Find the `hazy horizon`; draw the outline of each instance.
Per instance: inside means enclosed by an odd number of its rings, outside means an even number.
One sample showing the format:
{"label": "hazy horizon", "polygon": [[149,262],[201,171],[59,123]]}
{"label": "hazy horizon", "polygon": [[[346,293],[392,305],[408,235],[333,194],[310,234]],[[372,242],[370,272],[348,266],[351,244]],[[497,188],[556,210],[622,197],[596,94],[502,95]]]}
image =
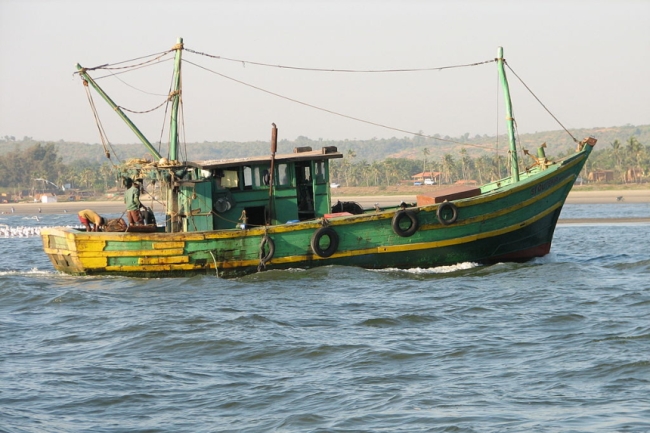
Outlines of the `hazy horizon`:
{"label": "hazy horizon", "polygon": [[[6,135],[0,135],[0,141],[20,143],[25,141],[26,137],[30,143],[58,143],[63,142],[69,144],[78,143],[92,145],[101,145],[101,141],[97,140],[93,141],[72,141],[61,139],[52,139],[40,137],[34,137],[33,135],[17,136]],[[380,137],[358,138],[353,139],[347,138],[336,139],[316,138],[305,136],[299,136],[288,138],[278,138],[278,142],[296,142],[303,138],[316,142],[321,141],[335,142],[385,140],[395,139],[400,140],[404,138],[414,138],[406,134],[400,135],[396,133],[392,136]],[[642,128],[650,126],[650,124],[636,125],[627,123],[623,125],[617,125],[599,126],[579,128],[570,128],[569,131],[584,130],[588,130],[634,128]],[[220,143],[243,143],[269,142],[270,137],[258,139],[242,141],[226,140],[214,139],[216,140],[186,141],[187,144]],[[442,138],[441,144],[446,139],[451,139],[450,143],[461,144],[465,142],[473,142],[477,140],[477,135],[470,135],[466,141],[453,141],[463,139],[463,134],[456,136],[446,136],[438,133],[438,138]],[[517,134],[523,136],[540,134],[555,133],[566,134],[559,126],[558,128],[530,132]],[[111,145],[126,145],[141,144],[134,135],[129,141],[121,142],[111,141]],[[504,127],[499,133],[499,137],[507,137],[508,134]],[[493,134],[477,134],[481,138],[487,137],[492,138],[496,136]],[[5,137],[9,137],[13,139],[8,141]],[[567,134],[566,138],[571,137]],[[581,136],[578,138],[585,138]]]}
{"label": "hazy horizon", "polygon": [[[544,2],[504,1],[289,1],[190,1],[182,3],[143,1],[128,2],[0,0],[0,32],[3,42],[0,69],[0,136],[31,137],[37,140],[97,143],[100,139],[81,81],[74,73],[77,61],[87,67],[122,61],[170,49],[181,36],[187,48],[223,57],[218,60],[183,52],[183,58],[223,75],[183,65],[185,141],[268,141],[272,121],[279,126],[279,140],[306,136],[313,140],[333,140],[402,137],[410,134],[362,123],[292,102],[232,81],[236,80],[324,109],[406,131],[454,137],[503,134],[506,127],[494,62],[469,68],[396,74],[354,74],[298,71],[257,66],[248,62],[325,69],[385,69],[432,68],[494,60],[499,46],[503,46],[507,63],[567,129],[575,129],[650,124],[650,32],[647,25],[650,14],[650,0]],[[100,82],[117,103],[136,110],[147,110],[161,103],[170,85],[171,61]],[[560,126],[528,93],[507,69],[519,133],[559,130]],[[132,143],[138,140],[98,95],[92,95],[111,143]],[[151,141],[158,141],[163,126],[160,109],[153,115],[131,117]],[[138,99],[127,99],[128,93],[137,93]],[[245,63],[222,59],[242,59]]]}

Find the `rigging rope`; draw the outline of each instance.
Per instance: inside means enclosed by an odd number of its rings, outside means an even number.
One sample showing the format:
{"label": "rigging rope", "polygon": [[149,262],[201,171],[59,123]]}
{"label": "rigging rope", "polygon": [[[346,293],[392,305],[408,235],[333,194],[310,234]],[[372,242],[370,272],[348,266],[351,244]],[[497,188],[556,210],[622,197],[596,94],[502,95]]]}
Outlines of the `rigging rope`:
{"label": "rigging rope", "polygon": [[438,67],[403,69],[390,69],[368,70],[340,69],[312,68],[282,65],[276,65],[258,62],[236,59],[213,55],[185,48],[185,51],[195,54],[220,60],[230,61],[243,64],[244,65],[249,64],[257,66],[270,67],[284,69],[288,69],[305,71],[324,72],[357,73],[385,73],[408,72],[437,71],[448,69],[467,67],[476,66],[497,61],[496,59],[493,59],[481,62],[466,64]]}
{"label": "rigging rope", "polygon": [[136,114],[144,114],[152,112],[158,109],[164,105],[168,103],[168,99],[167,99],[157,106],[151,109],[143,111],[139,111],[128,109],[122,106],[116,106],[119,108],[124,111],[125,111]]}
{"label": "rigging rope", "polygon": [[[170,53],[175,51],[174,48],[166,51],[159,53],[152,54],[112,64],[109,63],[93,67],[83,68],[87,71],[90,71],[102,69],[110,70],[133,69],[149,64],[161,58]],[[156,56],[156,57],[147,61],[138,64],[118,67],[111,67],[114,65],[118,65],[131,62],[152,56]]]}
{"label": "rigging rope", "polygon": [[[165,97],[169,95],[150,92],[140,89],[126,82],[119,77],[118,74],[112,73],[111,72],[111,76],[122,82],[123,84],[140,92],[146,94],[156,96],[161,96]],[[107,76],[102,77],[105,78],[109,76]],[[128,72],[130,71],[126,71],[124,72]],[[172,59],[167,59],[170,60]]]}
{"label": "rigging rope", "polygon": [[[408,72],[437,71],[448,69],[477,66],[498,61],[498,59],[493,59],[485,61],[466,64],[438,67],[403,69],[356,70],[351,69],[313,68],[284,65],[277,65],[213,55],[188,48],[183,48],[188,52],[206,57],[240,63],[245,66],[247,64],[258,66],[305,71],[322,72],[357,73],[385,73]],[[321,108],[274,93],[240,81],[203,67],[188,61],[183,60],[198,67],[202,68],[226,78],[275,96],[313,108],[353,120],[384,128],[428,138],[433,138],[454,143],[483,148],[486,146],[475,145],[460,142],[452,140],[448,140],[412,132],[368,121]],[[508,68],[519,80],[531,94],[575,142],[579,142],[550,111],[514,71],[504,60],[504,62]]]}
{"label": "rigging rope", "polygon": [[504,60],[505,64],[508,68],[514,75],[524,86],[529,92],[540,104],[553,118],[564,130],[573,140],[576,144],[578,141],[550,111],[532,91],[526,84],[516,73]]}
{"label": "rigging rope", "polygon": [[92,94],[89,89],[87,81],[83,80],[84,86],[91,109],[97,125],[101,141],[107,158],[112,165],[116,168],[116,164],[112,161],[111,156],[111,152],[107,148],[107,144],[111,149],[118,163],[122,163],[121,162],[110,142],[104,129],[100,119],[93,99]]}
{"label": "rigging rope", "polygon": [[[437,67],[402,69],[386,69],[366,70],[300,67],[287,65],[277,65],[213,55],[182,47],[186,51],[198,55],[216,59],[258,66],[305,71],[320,72],[353,73],[388,73],[409,72],[440,71],[448,69],[471,67],[495,62],[499,59],[492,59],[480,62],[465,64]],[[411,135],[484,149],[493,146],[471,144],[449,139],[437,137],[393,127],[355,117],[320,107],[285,96],[233,78],[185,59],[182,61],[227,79],[257,90],[307,107],[359,122]],[[84,71],[107,70],[111,74],[94,79],[97,80],[108,77],[116,78],[126,85],[147,94],[155,94],[138,89],[121,80],[117,75],[155,64],[159,64],[161,59],[167,55],[176,51],[178,47],[173,47],[172,49],[112,64],[106,64],[89,68],[84,68]],[[504,61],[506,66],[531,94],[575,142],[579,142],[550,111],[508,64]],[[86,89],[107,156],[110,155],[106,148],[106,141],[110,145],[103,129],[90,94]],[[164,102],[151,109],[143,111],[136,111],[119,106],[122,110],[137,114],[143,114],[152,112],[167,104],[166,113],[171,96],[168,96]],[[185,142],[184,118],[182,118],[182,128],[183,142]],[[117,66],[138,61],[144,59],[149,59],[140,63]],[[159,148],[164,130],[163,125],[159,142]],[[181,118],[184,112],[181,98]],[[498,156],[498,128],[497,131],[497,147],[496,151]],[[173,59],[164,59],[165,62]],[[110,71],[123,71],[115,73]]]}
{"label": "rigging rope", "polygon": [[[167,62],[172,60],[174,59],[167,59],[160,62],[153,64],[145,64],[141,66],[136,67],[132,67],[131,69],[124,70],[120,72],[114,72],[108,71],[111,73],[108,75],[101,76],[93,79],[96,81],[98,81],[102,79],[110,77],[115,77],[116,79],[118,74],[119,75],[134,71],[145,67],[156,66],[163,63],[163,62]],[[149,93],[139,89],[135,89],[141,91],[144,93]],[[95,69],[101,69],[103,68],[99,67]]]}
{"label": "rigging rope", "polygon": [[[165,107],[165,111],[163,116],[163,120],[158,143],[158,151],[160,154],[161,150],[162,142],[162,138],[164,134],[165,128],[167,125],[166,118],[167,120],[167,114],[169,110],[169,102],[171,102],[171,98],[167,98],[167,103]],[[172,71],[171,78],[171,80],[169,86],[168,95],[171,95],[172,93],[174,79],[174,75]],[[166,155],[169,156],[169,154]]]}
{"label": "rigging rope", "polygon": [[285,96],[279,94],[242,81],[223,74],[193,62],[183,59],[183,62],[188,63],[199,68],[240,84],[283,99],[305,106],[345,118],[383,128],[416,136],[427,138],[484,149],[489,147],[486,145],[476,145],[462,142],[450,139],[442,138],[397,128],[382,124],[362,119],[320,107],[304,102]]}

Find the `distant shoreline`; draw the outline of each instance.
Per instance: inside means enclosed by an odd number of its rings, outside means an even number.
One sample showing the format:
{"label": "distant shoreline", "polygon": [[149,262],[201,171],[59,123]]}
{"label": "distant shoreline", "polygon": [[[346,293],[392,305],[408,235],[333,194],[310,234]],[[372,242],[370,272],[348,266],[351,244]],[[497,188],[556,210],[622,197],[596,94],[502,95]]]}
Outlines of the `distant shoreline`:
{"label": "distant shoreline", "polygon": [[[99,201],[84,201],[41,203],[6,203],[0,204],[0,213],[9,214],[13,213],[26,215],[74,213],[87,208],[93,209],[100,214],[119,214],[124,212],[124,203],[120,200],[103,200]],[[572,191],[567,198],[567,204],[596,204],[619,203],[650,203],[650,189],[641,189],[637,190]],[[339,195],[339,191],[333,190],[332,201],[353,201],[358,202],[365,207],[372,207],[376,202],[381,206],[389,206],[399,204],[402,200],[408,203],[415,201],[415,194],[393,195]],[[161,211],[161,205],[156,202],[153,207],[154,211]],[[150,205],[149,201],[143,200],[144,205]],[[423,189],[421,193],[427,193]]]}

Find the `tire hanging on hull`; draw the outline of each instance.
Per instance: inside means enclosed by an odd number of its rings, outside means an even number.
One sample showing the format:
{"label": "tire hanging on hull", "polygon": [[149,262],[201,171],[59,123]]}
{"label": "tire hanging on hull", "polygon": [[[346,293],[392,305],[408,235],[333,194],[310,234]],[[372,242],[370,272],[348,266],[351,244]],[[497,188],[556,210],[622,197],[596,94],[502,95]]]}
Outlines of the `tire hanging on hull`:
{"label": "tire hanging on hull", "polygon": [[[259,272],[266,267],[266,263],[270,261],[273,257],[275,252],[275,245],[273,240],[269,236],[265,234],[260,244],[260,248],[259,252],[260,256],[260,262],[258,266],[258,272]],[[267,252],[265,250],[268,248]]]}
{"label": "tire hanging on hull", "polygon": [[[416,233],[419,228],[419,222],[415,213],[411,211],[407,210],[399,210],[394,216],[391,223],[393,231],[400,237],[409,237]],[[409,219],[410,225],[406,229],[402,228],[401,223],[404,218]]]}
{"label": "tire hanging on hull", "polygon": [[[444,225],[448,225],[452,224],[457,221],[458,215],[458,209],[453,203],[449,202],[443,202],[438,208],[436,214],[438,219],[440,223]],[[451,212],[451,216],[449,216],[449,212]]]}
{"label": "tire hanging on hull", "polygon": [[[332,256],[338,248],[339,242],[339,238],[337,232],[333,228],[329,227],[322,227],[315,232],[311,238],[310,245],[314,253],[320,257],[325,258]],[[323,237],[327,237],[329,240],[329,245],[325,248],[320,247],[320,242]]]}

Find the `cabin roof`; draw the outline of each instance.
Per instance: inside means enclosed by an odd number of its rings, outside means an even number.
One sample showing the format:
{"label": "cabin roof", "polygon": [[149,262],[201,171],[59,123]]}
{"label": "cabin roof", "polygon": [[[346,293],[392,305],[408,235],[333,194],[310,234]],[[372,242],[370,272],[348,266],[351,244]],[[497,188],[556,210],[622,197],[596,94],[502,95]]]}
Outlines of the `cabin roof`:
{"label": "cabin roof", "polygon": [[[275,163],[315,160],[342,158],[344,154],[338,153],[336,146],[328,146],[318,150],[312,150],[311,147],[304,147],[294,148],[294,153],[284,154],[275,154]],[[272,158],[271,155],[264,155],[262,156],[256,156],[240,158],[210,160],[193,162],[198,167],[207,170],[217,168],[225,168],[246,165],[270,163]]]}

